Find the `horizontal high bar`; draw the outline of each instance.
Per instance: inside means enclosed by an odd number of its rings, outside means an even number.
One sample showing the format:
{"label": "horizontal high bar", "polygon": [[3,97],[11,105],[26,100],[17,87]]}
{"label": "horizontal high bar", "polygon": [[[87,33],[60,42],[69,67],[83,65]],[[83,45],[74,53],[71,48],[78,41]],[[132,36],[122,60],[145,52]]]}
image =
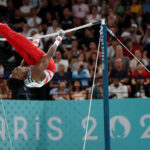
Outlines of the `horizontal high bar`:
{"label": "horizontal high bar", "polygon": [[[79,26],[80,27],[77,27],[70,29],[64,31],[65,34],[69,32],[71,32],[82,29],[88,27],[102,23],[101,22],[101,20],[97,20],[99,21],[94,22]],[[54,33],[45,35],[41,35],[40,38],[44,38],[57,36],[58,34],[58,32]],[[4,38],[0,38],[0,41],[8,41]],[[33,38],[31,37],[27,37],[27,39],[31,40]]]}

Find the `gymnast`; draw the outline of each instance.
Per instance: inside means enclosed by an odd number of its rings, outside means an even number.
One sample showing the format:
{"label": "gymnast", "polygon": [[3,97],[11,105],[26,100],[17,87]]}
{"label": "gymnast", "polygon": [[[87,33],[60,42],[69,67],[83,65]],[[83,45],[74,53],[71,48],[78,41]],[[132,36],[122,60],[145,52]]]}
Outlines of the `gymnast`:
{"label": "gymnast", "polygon": [[63,34],[64,34],[63,30],[60,31],[53,44],[49,49],[47,53],[45,53],[40,49],[37,47],[38,41],[38,35],[37,37],[35,36],[34,44],[30,41],[24,36],[23,35],[16,32],[9,28],[7,24],[4,24],[0,23],[0,34],[5,38],[6,38],[9,43],[14,47],[17,52],[23,59],[20,66],[16,67],[12,72],[7,82],[8,88],[15,91],[19,89],[24,87],[24,85],[30,88],[35,87],[41,87],[48,83],[52,78],[55,72],[55,65],[54,61],[52,57],[58,46],[61,43]]}

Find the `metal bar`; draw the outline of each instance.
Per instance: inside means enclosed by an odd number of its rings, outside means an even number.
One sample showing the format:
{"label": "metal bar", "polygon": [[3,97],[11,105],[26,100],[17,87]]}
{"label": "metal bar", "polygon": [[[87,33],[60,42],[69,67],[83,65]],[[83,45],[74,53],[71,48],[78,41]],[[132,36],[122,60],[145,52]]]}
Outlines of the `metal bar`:
{"label": "metal bar", "polygon": [[126,49],[138,63],[139,63],[145,68],[146,72],[147,70],[150,74],[150,70],[144,65],[144,63],[139,60],[132,52],[133,51],[131,51],[120,41],[112,31],[108,28],[107,29],[108,33],[122,45],[122,47]]}
{"label": "metal bar", "polygon": [[[81,26],[70,29],[64,31],[64,33],[72,32],[78,30],[88,27],[102,23],[101,22],[101,20],[94,22],[83,25],[81,25]],[[51,33],[53,34],[41,35],[40,38],[42,38],[53,37],[58,35],[58,33]],[[8,41],[4,38],[0,38],[0,41]],[[33,37],[28,37],[26,38],[31,40],[32,38]]]}
{"label": "metal bar", "polygon": [[102,20],[101,30],[100,35],[101,33],[101,39],[102,51],[102,55],[103,71],[103,99],[104,115],[104,127],[105,143],[105,150],[110,150],[110,131],[109,114],[109,99],[108,82],[108,70],[107,53],[107,27],[105,23],[105,20]]}

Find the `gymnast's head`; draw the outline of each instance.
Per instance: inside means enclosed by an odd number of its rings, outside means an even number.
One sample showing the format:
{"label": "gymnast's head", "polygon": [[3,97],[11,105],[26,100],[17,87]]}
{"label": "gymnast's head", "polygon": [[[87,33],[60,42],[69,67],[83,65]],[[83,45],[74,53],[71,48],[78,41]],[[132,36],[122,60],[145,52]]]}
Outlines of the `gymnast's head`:
{"label": "gymnast's head", "polygon": [[25,71],[27,70],[25,70],[20,67],[16,67],[12,72],[8,80],[7,81],[7,85],[10,90],[16,91],[24,87],[24,81],[26,77],[27,72]]}

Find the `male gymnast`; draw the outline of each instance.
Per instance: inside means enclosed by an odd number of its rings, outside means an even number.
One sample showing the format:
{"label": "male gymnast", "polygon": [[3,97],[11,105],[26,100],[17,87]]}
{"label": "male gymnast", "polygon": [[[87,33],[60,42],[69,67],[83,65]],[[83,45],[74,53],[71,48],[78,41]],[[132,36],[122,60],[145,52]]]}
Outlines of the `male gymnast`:
{"label": "male gymnast", "polygon": [[55,41],[51,47],[49,49],[47,53],[45,53],[34,44],[38,44],[37,43],[33,43],[26,38],[26,37],[21,34],[18,33],[9,28],[7,24],[4,24],[0,23],[0,34],[5,38],[6,38],[9,43],[14,47],[16,51],[23,59],[20,66],[15,68],[12,72],[7,82],[9,89],[13,90],[17,90],[21,88],[23,88],[24,85],[31,88],[34,87],[41,87],[48,83],[52,78],[55,72],[55,64],[53,58],[52,60],[52,56],[56,50],[59,44],[61,43],[62,39],[61,35],[63,36],[64,31],[60,31],[60,32],[59,36],[57,36]]}

